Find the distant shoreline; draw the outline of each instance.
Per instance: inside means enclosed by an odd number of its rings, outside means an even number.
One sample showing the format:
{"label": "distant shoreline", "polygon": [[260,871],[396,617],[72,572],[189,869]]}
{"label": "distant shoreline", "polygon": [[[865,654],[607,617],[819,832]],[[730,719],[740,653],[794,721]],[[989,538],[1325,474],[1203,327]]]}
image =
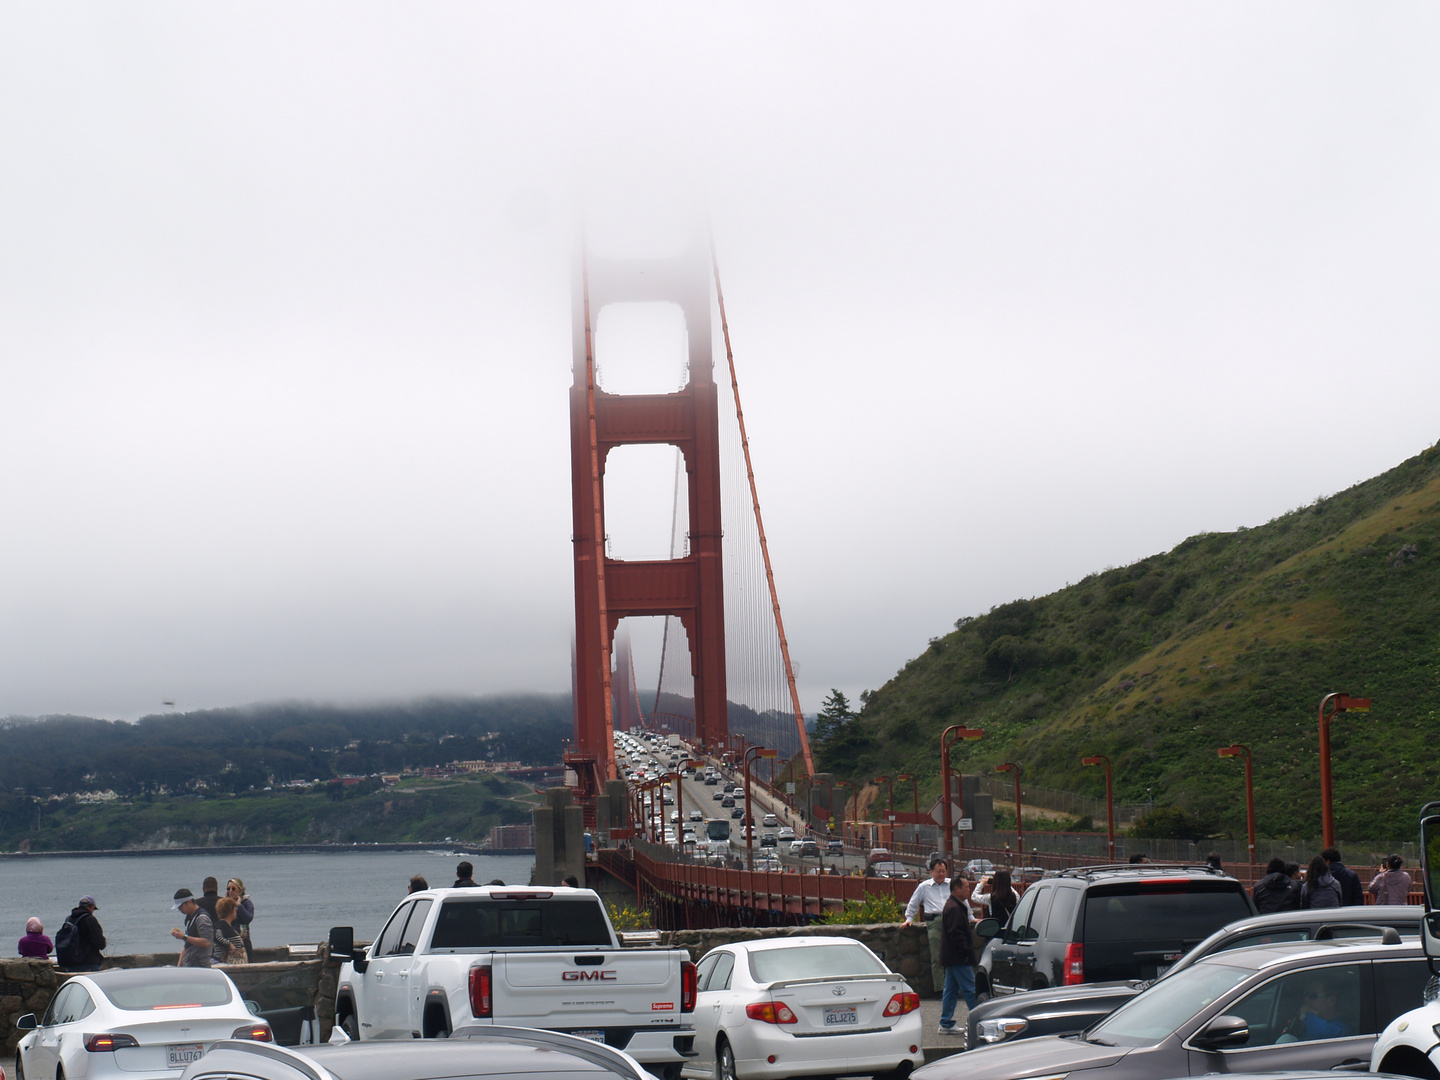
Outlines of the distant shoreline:
{"label": "distant shoreline", "polygon": [[279,854],[339,854],[369,851],[440,851],[448,855],[485,856],[517,856],[534,855],[534,849],[480,849],[476,846],[443,842],[402,842],[341,845],[332,844],[244,845],[77,851],[0,852],[0,860],[25,860],[47,858],[141,857],[159,855]]}

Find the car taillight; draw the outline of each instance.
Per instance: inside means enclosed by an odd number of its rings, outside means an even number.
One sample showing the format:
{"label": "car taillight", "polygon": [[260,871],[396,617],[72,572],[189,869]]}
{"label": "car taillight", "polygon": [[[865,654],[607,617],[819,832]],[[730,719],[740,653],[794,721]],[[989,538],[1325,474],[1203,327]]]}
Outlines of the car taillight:
{"label": "car taillight", "polygon": [[487,965],[474,967],[470,971],[469,992],[472,1014],[477,1018],[490,1018],[493,1014],[492,966]]}
{"label": "car taillight", "polygon": [[237,1028],[230,1038],[262,1042],[273,1042],[273,1034],[269,1026],[265,1024],[252,1024]]}
{"label": "car taillight", "polygon": [[772,1024],[791,1024],[798,1023],[798,1019],[788,1006],[783,1003],[768,1001],[751,1003],[746,1006],[746,1014],[749,1018]]}
{"label": "car taillight", "polygon": [[127,1034],[104,1033],[102,1034],[85,1034],[83,1041],[84,1048],[91,1052],[106,1052],[126,1047],[135,1047],[139,1045],[135,1038]]}
{"label": "car taillight", "polygon": [[691,1012],[695,1008],[697,993],[697,969],[695,964],[689,961],[683,961],[682,967],[681,1012]]}
{"label": "car taillight", "polygon": [[906,1014],[919,1008],[919,998],[917,993],[911,992],[904,992],[894,994],[883,1011],[883,1016],[892,1017]]}
{"label": "car taillight", "polygon": [[1062,965],[1063,977],[1062,985],[1076,985],[1084,982],[1083,944],[1079,943],[1072,943],[1067,946]]}

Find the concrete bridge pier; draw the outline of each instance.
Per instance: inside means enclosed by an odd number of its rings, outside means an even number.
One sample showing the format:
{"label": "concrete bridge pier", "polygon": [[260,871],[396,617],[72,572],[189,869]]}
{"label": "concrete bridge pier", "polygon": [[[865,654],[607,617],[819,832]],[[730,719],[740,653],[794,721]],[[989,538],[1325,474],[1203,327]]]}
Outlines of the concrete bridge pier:
{"label": "concrete bridge pier", "polygon": [[583,808],[575,803],[570,789],[562,787],[545,791],[546,805],[533,811],[535,830],[535,867],[532,885],[560,885],[565,877],[572,875],[583,884],[586,873]]}

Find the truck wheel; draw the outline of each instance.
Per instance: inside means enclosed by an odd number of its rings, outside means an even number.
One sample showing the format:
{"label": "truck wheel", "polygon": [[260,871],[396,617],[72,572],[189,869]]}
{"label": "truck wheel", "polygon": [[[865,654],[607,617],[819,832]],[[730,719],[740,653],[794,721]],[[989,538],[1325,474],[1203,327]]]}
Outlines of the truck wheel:
{"label": "truck wheel", "polygon": [[358,1041],[361,1039],[357,1013],[351,1012],[344,1017],[341,1025],[347,1036],[353,1041]]}
{"label": "truck wheel", "polygon": [[717,1040],[716,1051],[716,1080],[738,1080],[735,1068],[735,1059],[733,1050],[727,1040],[722,1036]]}

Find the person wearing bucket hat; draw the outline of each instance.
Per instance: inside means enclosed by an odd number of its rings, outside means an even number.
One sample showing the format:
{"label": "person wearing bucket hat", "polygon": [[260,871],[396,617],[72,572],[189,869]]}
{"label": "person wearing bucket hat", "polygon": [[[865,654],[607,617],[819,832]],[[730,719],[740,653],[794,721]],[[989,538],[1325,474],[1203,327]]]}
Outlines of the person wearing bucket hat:
{"label": "person wearing bucket hat", "polygon": [[183,942],[184,947],[177,962],[177,966],[200,967],[210,967],[214,940],[214,926],[208,914],[203,910],[191,891],[185,887],[175,891],[172,907],[186,916],[185,929],[172,928],[171,935]]}

